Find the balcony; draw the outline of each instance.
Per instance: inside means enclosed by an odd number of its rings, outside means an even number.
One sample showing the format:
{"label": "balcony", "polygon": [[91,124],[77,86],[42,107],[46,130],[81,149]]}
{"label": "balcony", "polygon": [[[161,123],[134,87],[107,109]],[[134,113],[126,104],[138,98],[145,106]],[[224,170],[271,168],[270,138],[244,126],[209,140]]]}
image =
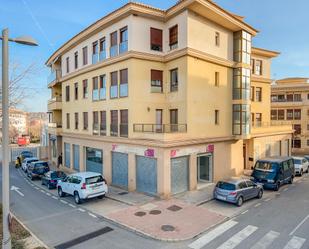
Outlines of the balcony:
{"label": "balcony", "polygon": [[110,48],[110,57],[114,57],[118,55],[118,46],[116,45],[111,47]]}
{"label": "balcony", "polygon": [[97,52],[96,54],[92,54],[92,64],[94,64],[98,63],[99,59],[99,55]]}
{"label": "balcony", "polygon": [[99,91],[100,90],[96,89],[92,91],[92,100],[94,101],[98,101],[99,99]]}
{"label": "balcony", "polygon": [[134,124],[133,126],[133,130],[134,132],[143,133],[186,133],[187,131],[187,124]]}
{"label": "balcony", "polygon": [[59,123],[53,122],[55,123],[48,123],[48,133],[51,134],[56,135],[60,135],[62,132],[62,125],[63,124]]}
{"label": "balcony", "polygon": [[119,54],[120,54],[124,53],[128,51],[128,41],[125,41],[119,44]]}
{"label": "balcony", "polygon": [[104,51],[100,51],[99,56],[99,61],[102,61],[106,59],[107,58],[106,51],[107,50],[102,50]]}
{"label": "balcony", "polygon": [[48,102],[48,111],[62,110],[62,97],[55,97],[51,99]]}
{"label": "balcony", "polygon": [[99,91],[99,99],[101,100],[105,100],[106,98],[106,88],[100,88]]}
{"label": "balcony", "polygon": [[118,85],[112,85],[110,88],[110,98],[118,98]]}
{"label": "balcony", "polygon": [[282,107],[295,106],[299,106],[303,104],[303,99],[294,100],[292,101],[285,99],[279,99],[275,100],[272,100],[271,103],[272,107]]}
{"label": "balcony", "polygon": [[59,80],[61,77],[61,70],[59,69],[55,69],[57,70],[53,70],[50,74],[47,79],[47,83],[50,88],[53,84],[60,82],[59,81]]}
{"label": "balcony", "polygon": [[270,133],[290,132],[293,133],[292,123],[289,121],[274,121],[270,122],[256,122],[251,124],[251,134],[252,136],[257,135],[266,135]]}
{"label": "balcony", "polygon": [[120,84],[120,90],[119,88],[120,92],[120,97],[127,97],[128,95],[128,84]]}

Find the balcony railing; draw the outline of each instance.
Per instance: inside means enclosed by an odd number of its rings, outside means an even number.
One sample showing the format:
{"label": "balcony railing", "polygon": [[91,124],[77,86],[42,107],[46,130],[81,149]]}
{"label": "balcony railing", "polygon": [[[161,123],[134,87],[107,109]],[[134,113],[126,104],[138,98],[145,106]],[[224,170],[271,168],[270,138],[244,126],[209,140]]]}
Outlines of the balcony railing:
{"label": "balcony railing", "polygon": [[110,136],[118,136],[118,125],[116,124],[111,124],[110,127]]}
{"label": "balcony railing", "polygon": [[93,135],[99,135],[99,124],[95,123],[94,125],[93,123]]}
{"label": "balcony railing", "polygon": [[99,55],[97,52],[96,54],[92,54],[92,64],[96,64],[99,60]]}
{"label": "balcony railing", "polygon": [[120,124],[120,136],[123,137],[128,137],[128,124]]}
{"label": "balcony railing", "polygon": [[110,57],[114,57],[118,55],[118,46],[116,45],[112,47],[110,47]]}
{"label": "balcony railing", "polygon": [[48,123],[48,127],[51,128],[62,128],[62,124],[60,123],[54,122],[52,123]]}
{"label": "balcony railing", "polygon": [[124,53],[128,51],[128,41],[125,41],[119,44],[119,54],[120,54]]}
{"label": "balcony railing", "polygon": [[48,100],[48,104],[50,104],[56,102],[62,102],[62,97],[58,96],[56,97],[51,98],[53,99]]}
{"label": "balcony railing", "polygon": [[292,122],[291,121],[287,121],[279,120],[278,121],[274,120],[270,122],[259,122],[261,121],[253,122],[251,123],[251,127],[262,127],[277,126],[281,126],[292,125]]}
{"label": "balcony railing", "polygon": [[57,70],[53,70],[47,78],[47,84],[49,84],[55,81],[60,79],[61,77],[61,70],[59,69],[55,69]]}
{"label": "balcony railing", "polygon": [[106,59],[107,58],[106,51],[107,50],[102,50],[104,51],[100,51],[99,56],[99,61],[102,61]]}
{"label": "balcony railing", "polygon": [[134,124],[133,126],[133,130],[134,132],[149,133],[183,133],[187,132],[187,124]]}
{"label": "balcony railing", "polygon": [[99,93],[99,99],[101,100],[105,100],[106,98],[106,88],[100,88]]}
{"label": "balcony railing", "polygon": [[106,136],[106,125],[101,124],[100,127],[100,136]]}
{"label": "balcony railing", "polygon": [[120,84],[120,97],[127,97],[128,95],[128,84]]}
{"label": "balcony railing", "polygon": [[272,103],[283,102],[301,102],[304,100],[302,99],[296,99],[292,100],[284,99],[272,99],[271,101]]}
{"label": "balcony railing", "polygon": [[112,85],[110,88],[110,98],[117,98],[118,96],[118,85]]}
{"label": "balcony railing", "polygon": [[95,101],[99,100],[99,91],[100,90],[96,89],[92,91],[92,100]]}

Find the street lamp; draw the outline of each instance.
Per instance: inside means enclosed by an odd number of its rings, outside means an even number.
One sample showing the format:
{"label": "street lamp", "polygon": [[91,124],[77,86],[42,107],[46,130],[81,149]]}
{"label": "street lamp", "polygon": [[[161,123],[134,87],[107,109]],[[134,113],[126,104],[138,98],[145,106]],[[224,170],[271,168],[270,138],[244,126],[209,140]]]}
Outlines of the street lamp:
{"label": "street lamp", "polygon": [[2,159],[2,191],[3,219],[3,234],[2,249],[11,249],[11,240],[9,228],[10,207],[9,188],[9,92],[8,90],[9,86],[8,75],[9,77],[8,64],[9,57],[8,48],[8,41],[15,42],[21,44],[33,46],[37,46],[38,45],[35,40],[28,36],[24,36],[13,39],[9,38],[9,30],[5,28],[2,32],[2,37],[0,37],[0,40],[2,40]]}

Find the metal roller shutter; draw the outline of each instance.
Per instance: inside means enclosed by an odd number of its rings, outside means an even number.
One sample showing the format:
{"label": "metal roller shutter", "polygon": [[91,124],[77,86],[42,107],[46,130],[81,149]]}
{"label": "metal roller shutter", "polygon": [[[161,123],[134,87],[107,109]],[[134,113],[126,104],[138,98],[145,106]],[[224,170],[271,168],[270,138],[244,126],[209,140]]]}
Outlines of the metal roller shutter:
{"label": "metal roller shutter", "polygon": [[137,191],[150,194],[153,195],[157,195],[157,160],[155,159],[141,156],[137,156],[136,159],[136,183]]}
{"label": "metal roller shutter", "polygon": [[126,188],[128,188],[128,154],[120,153],[116,152],[112,152],[112,184],[118,186]]}

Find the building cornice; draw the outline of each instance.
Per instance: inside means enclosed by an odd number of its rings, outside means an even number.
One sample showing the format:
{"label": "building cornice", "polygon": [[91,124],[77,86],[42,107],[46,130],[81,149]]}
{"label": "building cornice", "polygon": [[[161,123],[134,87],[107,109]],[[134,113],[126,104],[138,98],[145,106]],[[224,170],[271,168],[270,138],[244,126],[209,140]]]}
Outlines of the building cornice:
{"label": "building cornice", "polygon": [[284,130],[286,131],[270,132],[264,131],[260,133],[251,133],[251,138],[256,138],[268,136],[284,135],[293,134],[294,132],[295,131],[291,128],[292,129]]}
{"label": "building cornice", "polygon": [[262,48],[252,47],[252,55],[256,55],[265,57],[269,58],[273,58],[279,56],[280,54],[280,52],[268,50]]}
{"label": "building cornice", "polygon": [[254,82],[263,83],[270,84],[272,83],[272,79],[261,77],[251,76],[251,81]]}

